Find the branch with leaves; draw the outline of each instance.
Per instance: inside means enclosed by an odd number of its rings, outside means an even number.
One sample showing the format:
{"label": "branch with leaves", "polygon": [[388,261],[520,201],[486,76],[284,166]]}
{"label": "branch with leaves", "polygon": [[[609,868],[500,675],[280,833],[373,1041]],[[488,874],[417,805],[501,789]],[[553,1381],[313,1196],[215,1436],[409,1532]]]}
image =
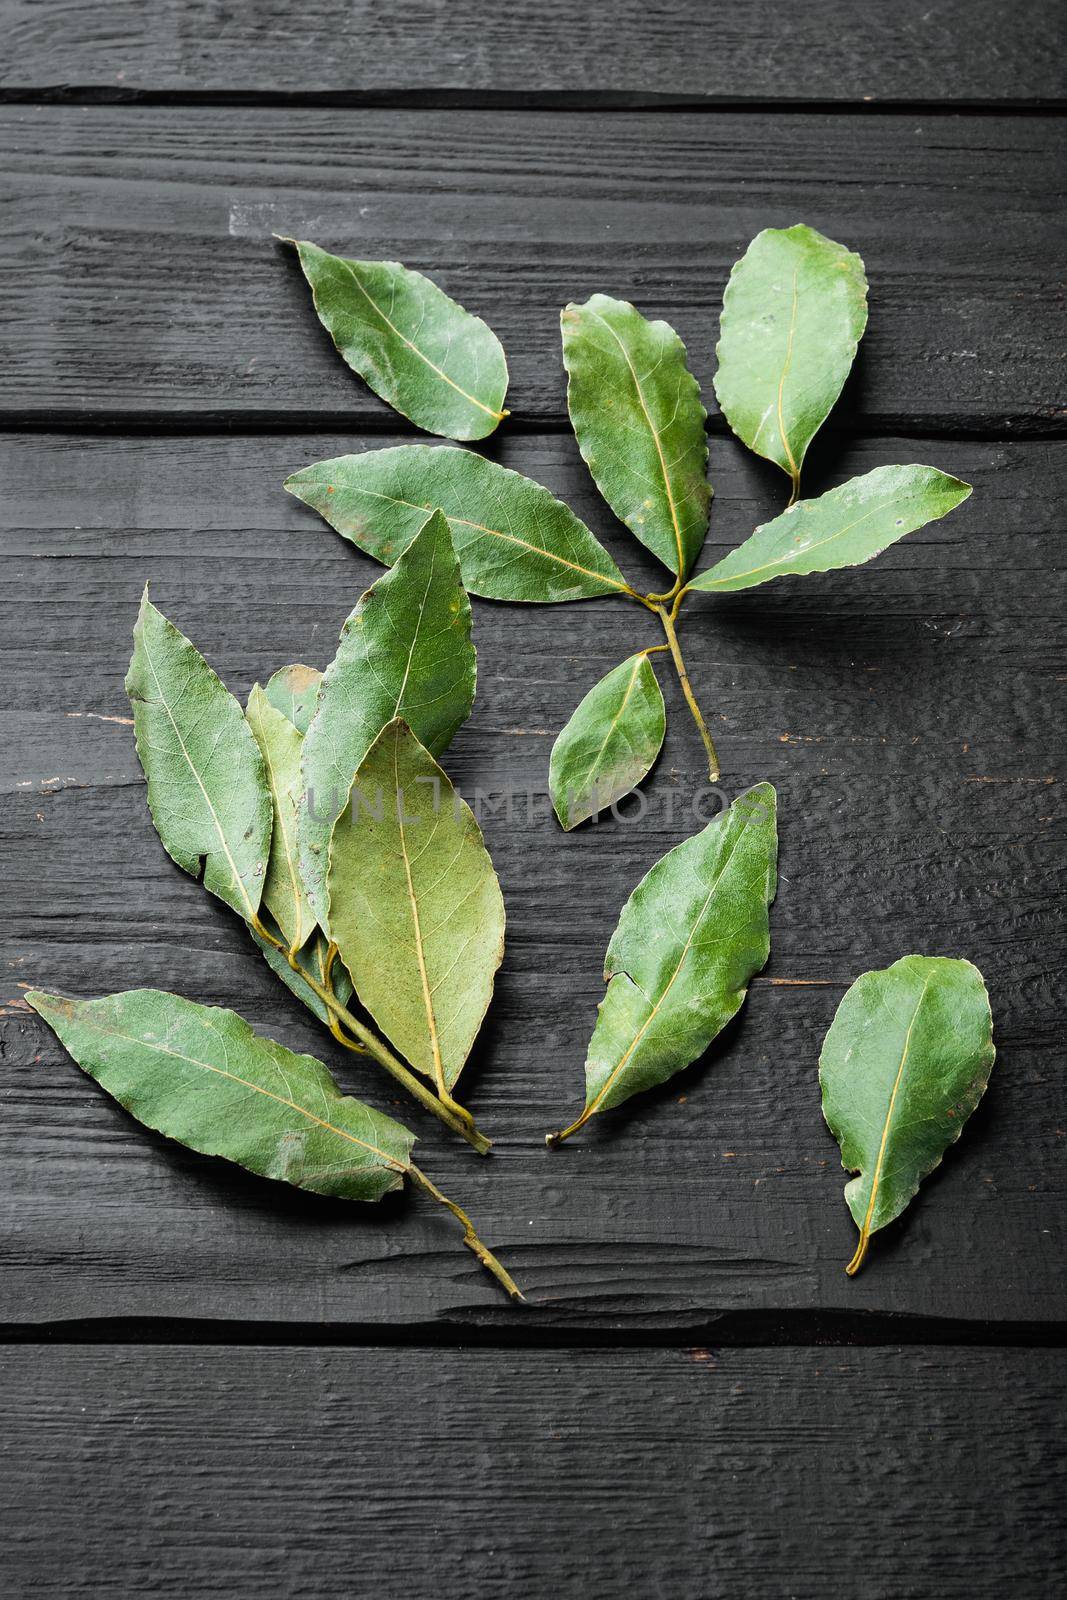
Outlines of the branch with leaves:
{"label": "branch with leaves", "polygon": [[[667,322],[647,320],[634,306],[599,293],[560,314],[568,410],[582,457],[609,509],[671,574],[664,591],[644,594],[629,582],[591,530],[545,488],[472,452],[448,446],[401,446],[327,460],[293,473],[284,485],[360,549],[387,564],[396,559],[432,507],[448,517],[466,589],[482,598],[543,604],[615,597],[637,604],[657,617],[665,643],[644,649],[593,686],[559,736],[551,756],[549,786],[558,819],[569,830],[618,801],[646,776],[659,753],[665,727],[651,656],[668,653],[704,746],[710,782],[721,776],[715,739],[688,672],[678,637],[683,604],[690,595],[748,590],[783,576],[811,574],[864,563],[907,534],[947,514],[970,494],[970,486],[930,466],[884,466],[810,500],[799,500],[802,467],[808,447],[841,393],[867,322],[867,281],[860,257],[804,225],[760,233],[734,268],[724,296],[715,390],[723,415],[743,444],[783,469],[792,488],[786,510],[700,576],[690,576],[708,533],[711,502],[705,410],[681,340]],[[442,351],[465,348],[459,331],[469,320],[471,348],[482,350],[490,330],[451,301],[419,300],[423,362],[412,355],[413,337],[391,345],[395,361],[383,361],[383,329],[368,313],[363,286],[383,264],[348,262],[301,243],[297,248],[321,318],[345,359],[400,411],[411,416],[417,393],[422,426],[453,439],[476,437],[452,428],[456,381],[470,381],[470,362],[450,374]],[[502,405],[498,366],[484,349],[479,370],[486,378],[483,395]]]}

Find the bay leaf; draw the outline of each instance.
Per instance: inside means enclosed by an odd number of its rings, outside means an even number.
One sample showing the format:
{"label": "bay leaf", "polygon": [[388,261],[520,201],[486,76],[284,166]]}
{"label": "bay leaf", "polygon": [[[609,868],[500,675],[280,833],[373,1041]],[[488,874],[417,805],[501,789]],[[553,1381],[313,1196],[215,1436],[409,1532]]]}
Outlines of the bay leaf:
{"label": "bay leaf", "polygon": [[867,321],[867,285],[862,258],[803,224],[784,229],[767,229],[757,235],[733,269],[724,296],[714,387],[721,408],[732,430],[749,448],[778,466],[791,477],[795,499],[806,448],[837,400],[851,367]]}
{"label": "bay leaf", "polygon": [[441,1098],[446,1100],[462,1069],[488,1007],[503,951],[505,915],[499,885],[477,821],[441,768],[402,719],[387,726],[361,762],[347,806],[336,824],[330,845],[329,908],[331,932],[363,1006],[412,1067],[434,1081]]}
{"label": "bay leaf", "polygon": [[605,964],[606,993],[601,1003],[586,1062],[586,1106],[572,1126],[547,1137],[552,1145],[570,1136],[594,1115],[663,1082],[698,1058],[743,1004],[751,978],[764,966],[769,954],[768,909],[776,891],[776,790],[763,782],[738,797],[729,808],[696,835],[670,851],[655,864],[628,899],[608,947]]}
{"label": "bay leaf", "polygon": [[513,1298],[524,1298],[511,1277],[479,1237],[467,1213],[444,1195],[410,1158],[414,1137],[404,1126],[340,1091],[324,1064],[259,1035],[233,1011],[200,1005],[171,993],[146,988],[82,1001],[31,991],[25,999],[55,1033],[78,1065],[142,1124],[200,1153],[229,1160],[256,1174],[332,1198],[372,1202],[403,1186],[405,1177],[447,1209],[464,1227],[464,1243]]}
{"label": "bay leaf", "polygon": [[308,897],[319,924],[329,933],[327,888],[328,846],[334,823],[347,804],[356,770],[384,726],[402,715],[432,753],[441,753],[470,713],[475,693],[475,653],[471,638],[471,614],[445,517],[434,511],[394,565],[361,598],[343,627],[338,650],[321,681],[316,712],[303,741],[302,770],[304,797],[299,816],[300,867]]}
{"label": "bay leaf", "polygon": [[662,746],[666,724],[663,697],[647,652],[639,652],[610,671],[585,695],[554,743],[549,765],[549,788],[556,816],[567,831],[603,810],[636,787],[649,772]]}
{"label": "bay leaf", "polygon": [[282,668],[272,675],[264,687],[265,699],[289,720],[301,735],[306,733],[315,712],[322,675],[320,671],[297,662]]}
{"label": "bay leaf", "polygon": [[133,706],[137,752],[148,782],[148,805],[162,844],[177,864],[196,878],[202,871],[204,886],[247,919],[255,917],[262,895],[272,831],[272,806],[262,756],[241,707],[190,641],[149,602],[146,588],[134,634],[134,649],[125,685]]}
{"label": "bay leaf", "polygon": [[313,464],[287,477],[284,488],[318,512],[338,533],[381,562],[390,566],[409,544],[431,508],[440,508],[447,516],[465,587],[472,594],[495,600],[552,603],[631,592],[616,564],[582,521],[541,484],[472,452],[449,446],[406,445],[344,456]]}
{"label": "bay leaf", "polygon": [[843,1167],[858,1174],[844,1187],[845,1199],[861,1235],[847,1272],[852,1277],[863,1263],[871,1235],[898,1217],[959,1134],[985,1091],[995,1058],[989,998],[980,971],[966,960],[908,955],[885,969],[863,973],[845,994],[824,1041],[819,1068],[824,1117],[841,1150]]}
{"label": "bay leaf", "polygon": [[145,988],[89,1000],[74,1000],[33,991],[26,1000],[54,1031],[78,1065],[141,1123],[202,1154],[223,1157],[253,1172],[322,1194],[346,1199],[374,1201],[403,1184],[414,1138],[400,1123],[341,1093],[324,1064],[309,1056],[297,1054],[258,1034],[232,1010],[200,1005],[170,993]]}
{"label": "bay leaf", "polygon": [[568,375],[567,406],[580,451],[604,499],[623,523],[675,574],[684,578],[702,547],[707,532],[711,491],[706,479],[708,452],[704,411],[697,382],[688,369],[684,343],[666,321],[648,321],[632,304],[595,293],[584,305],[569,304],[561,314],[563,358]]}
{"label": "bay leaf", "polygon": [[813,499],[798,501],[775,519],[757,528],[745,542],[687,586],[698,592],[731,592],[751,588],[788,574],[803,575],[865,563],[911,532],[946,515],[970,495],[971,486],[932,467],[915,464],[879,467]]}
{"label": "bay leaf", "polygon": [[418,426],[430,432],[460,440],[477,440],[493,432],[507,412],[502,408],[509,378],[504,352],[497,337],[483,320],[466,311],[427,277],[396,262],[356,260],[332,255],[309,241],[286,240],[295,246],[318,316],[342,358],[378,396]]}
{"label": "bay leaf", "polygon": [[246,715],[263,758],[273,809],[273,824],[267,868],[262,891],[262,904],[270,913],[288,948],[295,953],[301,949],[316,928],[316,920],[299,873],[297,827],[302,790],[301,757],[303,739],[295,724],[271,704],[259,684],[254,685],[247,702]]}

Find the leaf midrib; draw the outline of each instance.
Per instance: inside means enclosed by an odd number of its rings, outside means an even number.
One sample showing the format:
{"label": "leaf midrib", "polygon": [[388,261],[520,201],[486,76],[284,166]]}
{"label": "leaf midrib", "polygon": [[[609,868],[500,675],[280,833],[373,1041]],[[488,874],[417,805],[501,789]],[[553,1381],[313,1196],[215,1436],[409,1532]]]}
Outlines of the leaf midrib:
{"label": "leaf midrib", "polygon": [[869,1233],[884,1165],[885,1154],[896,1104],[910,1048],[912,1034],[919,1012],[933,977],[928,977],[924,981],[906,1032],[901,1057],[890,1096],[877,1157],[872,1175],[871,1191],[865,1216],[860,1235],[865,1238]]}

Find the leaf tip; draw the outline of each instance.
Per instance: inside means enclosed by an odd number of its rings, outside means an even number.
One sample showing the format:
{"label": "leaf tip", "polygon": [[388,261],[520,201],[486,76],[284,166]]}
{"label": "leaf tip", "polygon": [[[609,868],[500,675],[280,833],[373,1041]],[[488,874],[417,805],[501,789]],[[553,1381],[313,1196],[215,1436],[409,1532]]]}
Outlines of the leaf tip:
{"label": "leaf tip", "polygon": [[42,991],[30,990],[24,993],[25,1001],[50,1027],[54,1027],[53,1018],[58,1015],[69,1019],[73,1017],[74,1002],[65,997],[49,994]]}

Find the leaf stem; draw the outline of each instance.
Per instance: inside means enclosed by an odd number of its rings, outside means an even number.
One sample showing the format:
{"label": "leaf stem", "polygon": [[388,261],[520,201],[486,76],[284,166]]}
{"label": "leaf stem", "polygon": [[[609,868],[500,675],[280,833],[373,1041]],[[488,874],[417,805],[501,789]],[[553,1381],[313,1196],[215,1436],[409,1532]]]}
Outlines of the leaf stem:
{"label": "leaf stem", "polygon": [[337,1042],[352,1053],[363,1055],[369,1055],[370,1051],[362,1044],[348,1037],[344,1032],[336,1016],[330,1014],[328,1024],[331,1033]]}
{"label": "leaf stem", "polygon": [[323,983],[332,989],[331,974],[333,965],[338,953],[338,948],[334,940],[328,940],[323,969]]}
{"label": "leaf stem", "polygon": [[545,1139],[546,1145],[550,1148],[555,1148],[579,1130],[590,1118],[593,1114],[593,1108],[587,1106],[579,1117],[569,1126],[559,1131],[546,1134]]}
{"label": "leaf stem", "polygon": [[664,604],[653,607],[661,621],[684,695],[705,747],[707,756],[709,780],[713,783],[717,783],[720,775],[719,760],[712,736],[694,694],[684,660],[681,653],[674,624],[680,603],[685,591],[680,589],[669,612]]}
{"label": "leaf stem", "polygon": [[845,1269],[847,1275],[851,1277],[856,1275],[862,1266],[866,1256],[870,1239],[869,1232],[865,1226],[861,1229],[860,1238],[854,1256]]}
{"label": "leaf stem", "polygon": [[445,1196],[417,1166],[410,1165],[407,1170],[414,1183],[442,1204],[454,1215],[464,1228],[464,1244],[470,1248],[480,1262],[503,1286],[512,1297],[525,1302],[525,1297],[501,1263],[480,1239],[469,1217],[459,1206]]}
{"label": "leaf stem", "polygon": [[[462,1137],[480,1154],[487,1154],[492,1142],[478,1131],[470,1112],[452,1100],[447,1104],[425,1085],[366,1027],[338,1000],[332,991],[291,958],[283,942],[277,940],[256,914],[251,924],[258,936],[281,952],[327,1008],[337,1023],[343,1024],[365,1050],[382,1066],[421,1104]],[[331,1027],[335,1037],[339,1037],[338,1031]]]}

